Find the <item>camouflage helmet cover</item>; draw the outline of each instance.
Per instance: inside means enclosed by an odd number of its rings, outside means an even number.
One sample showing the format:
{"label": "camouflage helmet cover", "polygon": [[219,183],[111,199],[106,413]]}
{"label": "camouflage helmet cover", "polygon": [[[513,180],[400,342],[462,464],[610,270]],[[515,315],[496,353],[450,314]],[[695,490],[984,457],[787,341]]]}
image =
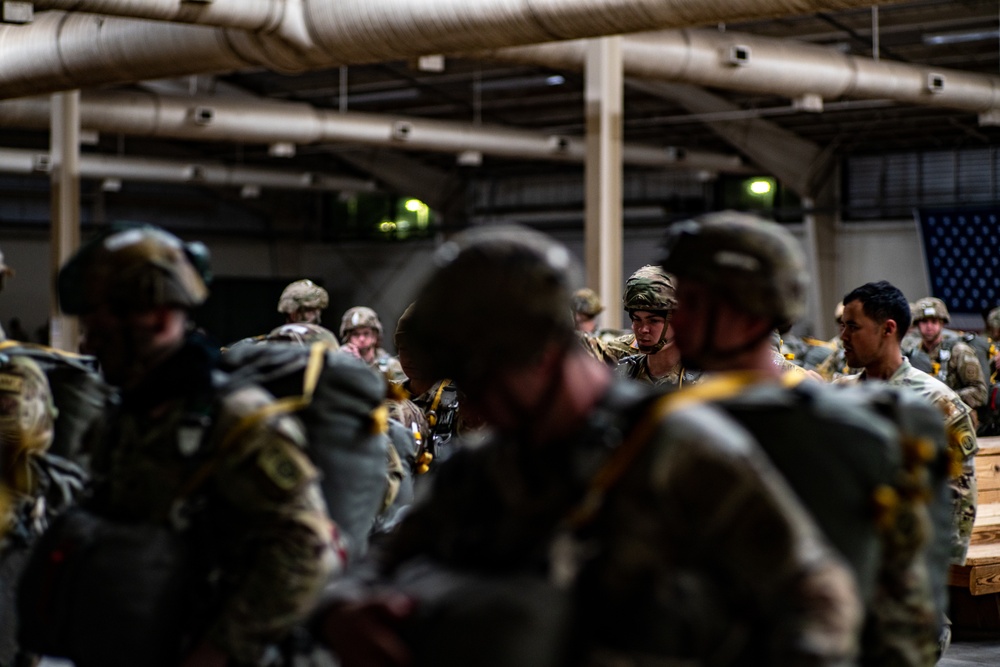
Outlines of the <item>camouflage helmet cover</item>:
{"label": "camouflage helmet cover", "polygon": [[638,310],[653,311],[671,311],[676,308],[675,288],[673,279],[662,268],[652,265],[645,265],[632,274],[626,282],[623,297],[623,305],[626,311]]}
{"label": "camouflage helmet cover", "polygon": [[542,234],[523,227],[505,225],[471,230],[442,245],[435,254],[436,269],[418,293],[407,328],[407,335],[427,360],[434,376],[453,378],[466,392],[484,387],[494,373],[528,364],[537,357],[549,342],[565,342],[568,346],[575,336],[570,294],[579,274],[570,252],[562,245]]}
{"label": "camouflage helmet cover", "polygon": [[366,327],[373,328],[380,339],[383,333],[383,329],[380,321],[376,313],[373,309],[362,306],[356,306],[347,310],[342,317],[339,332],[340,337],[342,341],[346,339],[347,335],[352,331],[359,328]]}
{"label": "camouflage helmet cover", "polygon": [[802,251],[793,236],[779,225],[749,214],[727,211],[706,215],[670,226],[665,242],[666,253],[661,263],[664,269],[682,280],[688,278],[705,284],[748,312],[772,320],[776,328],[784,329],[803,316],[806,306],[806,296],[809,280]]}
{"label": "camouflage helmet cover", "polygon": [[4,461],[10,461],[12,456],[24,454],[30,455],[42,453],[48,449],[53,439],[54,423],[57,411],[54,405],[49,383],[44,373],[35,361],[27,357],[1,355],[0,360],[0,443],[5,451],[13,444],[12,451],[4,452]]}
{"label": "camouflage helmet cover", "polygon": [[61,308],[66,314],[78,315],[90,312],[103,303],[120,312],[139,311],[162,305],[192,308],[202,304],[208,296],[208,249],[202,243],[185,243],[169,232],[153,226],[115,227],[81,248],[61,269],[58,276],[58,291]]}
{"label": "camouflage helmet cover", "polygon": [[592,289],[585,287],[575,291],[572,298],[572,303],[573,311],[590,318],[595,317],[603,311],[604,307],[598,294]]}
{"label": "camouflage helmet cover", "polygon": [[308,279],[302,279],[291,283],[285,287],[279,299],[277,310],[281,313],[290,313],[304,309],[325,309],[329,304],[328,292],[322,287]]}
{"label": "camouflage helmet cover", "polygon": [[288,342],[303,345],[310,345],[316,342],[325,343],[334,348],[338,348],[339,344],[336,337],[332,331],[318,324],[300,322],[298,323],[287,323],[274,329],[266,335],[265,340],[271,342]]}
{"label": "camouflage helmet cover", "polygon": [[933,297],[925,297],[916,302],[912,311],[912,318],[913,324],[929,319],[937,319],[946,324],[950,322],[950,315],[944,302],[940,299]]}

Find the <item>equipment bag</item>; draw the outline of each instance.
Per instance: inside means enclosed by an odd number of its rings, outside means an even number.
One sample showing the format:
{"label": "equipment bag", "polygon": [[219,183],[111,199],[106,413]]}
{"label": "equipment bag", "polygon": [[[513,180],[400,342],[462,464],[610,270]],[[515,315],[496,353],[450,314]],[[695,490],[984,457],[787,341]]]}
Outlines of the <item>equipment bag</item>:
{"label": "equipment bag", "polygon": [[347,546],[350,562],[364,554],[367,549],[369,535],[382,508],[387,482],[387,447],[392,446],[386,436],[388,411],[383,405],[386,389],[385,381],[357,359],[329,348],[322,343],[315,343],[310,347],[285,343],[270,343],[263,345],[240,346],[224,353],[221,365],[236,385],[242,382],[260,385],[281,401],[290,400],[296,403],[296,413],[306,429],[308,456],[322,474],[321,486],[329,514],[349,541]]}

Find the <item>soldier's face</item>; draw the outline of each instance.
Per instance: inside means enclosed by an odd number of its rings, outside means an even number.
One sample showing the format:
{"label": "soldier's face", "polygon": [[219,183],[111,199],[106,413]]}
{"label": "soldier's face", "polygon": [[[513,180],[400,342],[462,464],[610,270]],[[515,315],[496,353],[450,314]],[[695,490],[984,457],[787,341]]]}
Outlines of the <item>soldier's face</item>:
{"label": "soldier's face", "polygon": [[845,305],[840,337],[844,344],[845,356],[848,365],[854,368],[864,368],[884,358],[891,350],[889,336],[895,336],[895,332],[887,332],[885,323],[879,323],[867,316],[863,311],[862,301],[855,300]]}
{"label": "soldier's face", "polygon": [[930,318],[919,321],[917,325],[919,331],[924,342],[928,344],[936,342],[940,335],[943,327],[942,321],[935,318]]}
{"label": "soldier's face", "polygon": [[96,357],[100,363],[102,373],[107,382],[117,387],[126,387],[132,384],[140,370],[144,368],[143,360],[152,355],[154,344],[153,339],[157,328],[154,312],[134,313],[117,313],[103,303],[98,309],[81,316],[83,331],[82,351]]}
{"label": "soldier's face", "polygon": [[630,313],[630,317],[632,329],[636,337],[636,342],[640,348],[651,347],[657,344],[663,335],[665,330],[669,325],[664,317],[660,315],[650,311],[635,310]]}

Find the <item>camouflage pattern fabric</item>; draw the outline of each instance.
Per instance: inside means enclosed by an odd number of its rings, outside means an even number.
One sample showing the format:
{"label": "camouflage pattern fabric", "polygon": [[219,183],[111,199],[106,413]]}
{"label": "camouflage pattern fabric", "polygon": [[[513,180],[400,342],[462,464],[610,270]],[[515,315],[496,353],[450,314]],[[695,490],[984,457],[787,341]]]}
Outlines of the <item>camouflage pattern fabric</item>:
{"label": "camouflage pattern fabric", "polygon": [[987,316],[986,321],[989,337],[995,341],[1000,340],[1000,306],[990,311]]}
{"label": "camouflage pattern fabric", "polygon": [[207,361],[190,342],[172,361],[164,364],[139,389],[124,395],[121,410],[109,416],[105,431],[94,441],[92,467],[96,483],[93,510],[121,521],[160,522],[173,514],[175,501],[196,471],[214,456],[212,473],[204,486],[205,508],[192,518],[209,551],[216,554],[223,577],[217,613],[208,622],[206,637],[240,664],[259,662],[268,644],[278,639],[307,614],[328,576],[342,564],[343,555],[318,486],[316,471],[303,449],[305,443],[301,424],[289,416],[244,422],[274,401],[270,394],[254,385],[223,393],[212,385],[202,387],[198,378],[207,378]]}
{"label": "camouflage pattern fabric", "polygon": [[572,307],[574,311],[588,317],[592,318],[603,312],[604,308],[599,296],[595,291],[589,288],[580,288],[574,292],[572,299]]}
{"label": "camouflage pattern fabric", "polygon": [[700,372],[686,370],[679,364],[662,377],[653,377],[649,370],[647,355],[640,354],[626,357],[621,360],[615,368],[615,373],[620,377],[635,380],[655,387],[674,388],[680,388],[698,382],[701,376]]}
{"label": "camouflage pattern fabric", "polygon": [[[569,664],[671,664],[682,657],[694,664],[834,665],[853,659],[861,615],[853,578],[831,552],[798,502],[754,442],[721,412],[701,405],[682,407],[660,421],[641,442],[642,450],[584,528],[573,530],[563,524],[590,479],[608,462],[610,436],[629,432],[648,406],[637,385],[616,385],[574,439],[548,450],[497,437],[473,449],[462,449],[438,471],[429,496],[411,510],[382,554],[381,569],[385,578],[421,556],[461,572],[478,573],[485,579],[548,570],[551,581],[572,593],[574,630]],[[761,540],[763,533],[782,539]]]}
{"label": "camouflage pattern fabric", "polygon": [[308,279],[302,279],[289,284],[283,291],[279,298],[277,311],[281,313],[291,313],[301,309],[325,309],[329,304],[329,297],[326,290]]}
{"label": "camouflage pattern fabric", "polygon": [[[952,462],[952,475],[949,483],[952,490],[953,512],[953,526],[951,562],[958,565],[964,564],[970,541],[976,513],[978,495],[974,463],[974,457],[979,448],[971,416],[972,411],[957,394],[937,379],[916,369],[904,358],[902,364],[887,382],[892,386],[908,387],[934,404],[943,416]],[[838,381],[847,385],[865,381],[865,372],[842,378]]]}
{"label": "camouflage pattern fabric", "polygon": [[934,376],[956,392],[969,407],[974,409],[984,404],[986,400],[987,386],[983,369],[974,350],[964,342],[956,331],[944,330],[942,342],[929,349],[923,345],[922,349],[929,355],[935,369]]}

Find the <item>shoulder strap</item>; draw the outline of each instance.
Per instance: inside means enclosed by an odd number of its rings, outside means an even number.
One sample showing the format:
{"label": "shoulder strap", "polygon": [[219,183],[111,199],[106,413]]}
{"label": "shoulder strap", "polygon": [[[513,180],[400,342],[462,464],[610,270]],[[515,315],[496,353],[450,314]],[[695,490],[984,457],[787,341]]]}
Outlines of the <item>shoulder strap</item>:
{"label": "shoulder strap", "polygon": [[568,514],[565,521],[569,528],[578,529],[590,523],[601,507],[608,492],[617,484],[649,442],[664,417],[681,408],[727,398],[738,393],[744,388],[761,380],[762,376],[756,372],[722,374],[700,384],[690,385],[687,389],[666,394],[656,399],[604,464],[591,479],[582,499]]}

